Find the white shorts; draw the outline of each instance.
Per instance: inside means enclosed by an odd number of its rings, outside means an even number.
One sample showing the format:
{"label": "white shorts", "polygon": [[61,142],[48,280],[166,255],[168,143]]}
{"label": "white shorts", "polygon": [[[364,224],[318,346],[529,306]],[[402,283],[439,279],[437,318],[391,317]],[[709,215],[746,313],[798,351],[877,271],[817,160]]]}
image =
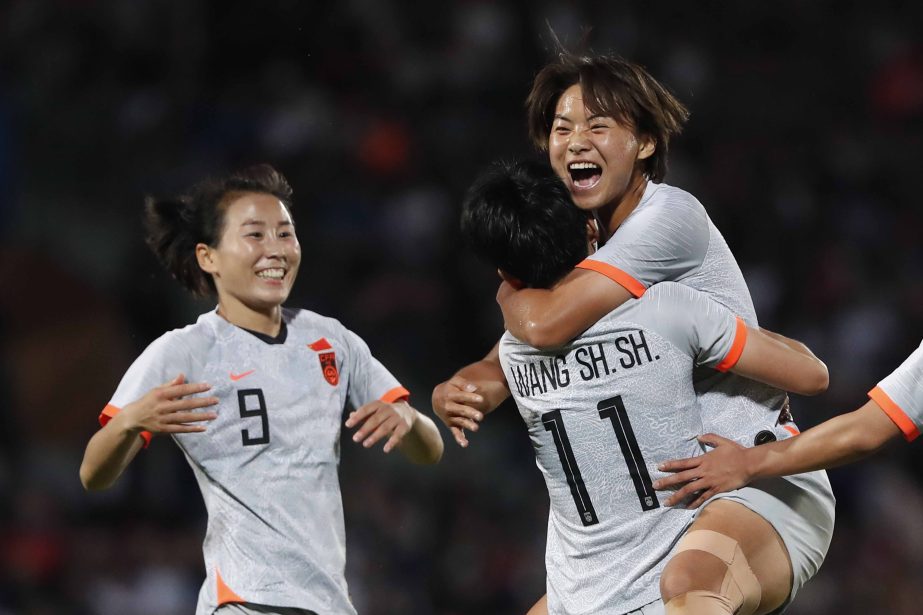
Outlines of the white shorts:
{"label": "white shorts", "polygon": [[276,607],[246,603],[230,603],[221,606],[213,611],[213,615],[317,615],[312,612],[304,609],[285,607]]}
{"label": "white shorts", "polygon": [[665,609],[662,600],[659,599],[655,601],[645,605],[640,608],[624,614],[622,615],[665,615]]}
{"label": "white shorts", "polygon": [[816,471],[792,476],[757,480],[748,486],[732,492],[720,494],[708,500],[723,499],[738,502],[760,515],[772,525],[781,537],[787,549],[791,560],[793,575],[793,585],[788,600],[773,613],[783,613],[802,586],[817,573],[826,556],[833,533],[835,514],[835,499],[826,472]]}

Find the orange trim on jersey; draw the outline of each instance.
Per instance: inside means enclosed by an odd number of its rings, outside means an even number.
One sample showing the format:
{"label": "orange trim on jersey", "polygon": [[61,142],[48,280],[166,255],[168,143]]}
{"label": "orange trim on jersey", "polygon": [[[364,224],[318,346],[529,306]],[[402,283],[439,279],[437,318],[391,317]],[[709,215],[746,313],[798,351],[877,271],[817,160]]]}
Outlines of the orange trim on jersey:
{"label": "orange trim on jersey", "polygon": [[220,573],[220,570],[216,567],[217,604],[219,606],[230,603],[243,603],[247,602],[226,585]]}
{"label": "orange trim on jersey", "polygon": [[[122,410],[121,409],[111,404],[107,404],[106,406],[100,414],[98,418],[100,425],[103,427]],[[142,431],[139,435],[144,441],[144,448],[148,447],[152,438],[152,434],[147,431]]]}
{"label": "orange trim on jersey", "polygon": [[725,372],[731,369],[737,364],[745,346],[747,338],[747,327],[744,321],[740,317],[736,317],[736,328],[735,337],[731,347],[727,355],[716,367],[717,371]]}
{"label": "orange trim on jersey", "polygon": [[887,395],[885,391],[877,386],[868,393],[869,397],[878,404],[885,413],[899,428],[908,442],[917,438],[920,434],[919,429],[903,410]]}
{"label": "orange trim on jersey", "polygon": [[403,387],[398,386],[385,393],[379,400],[386,403],[393,403],[397,401],[407,400],[410,395],[409,391]]}
{"label": "orange trim on jersey", "polygon": [[601,274],[622,286],[632,294],[636,298],[640,297],[645,293],[646,289],[643,284],[627,273],[611,265],[597,261],[586,259],[575,266],[578,268],[594,271]]}
{"label": "orange trim on jersey", "polygon": [[796,436],[800,434],[800,432],[796,427],[789,425],[785,425],[782,427],[794,436]]}
{"label": "orange trim on jersey", "polygon": [[308,347],[315,351],[327,350],[332,348],[331,344],[323,337],[308,345]]}

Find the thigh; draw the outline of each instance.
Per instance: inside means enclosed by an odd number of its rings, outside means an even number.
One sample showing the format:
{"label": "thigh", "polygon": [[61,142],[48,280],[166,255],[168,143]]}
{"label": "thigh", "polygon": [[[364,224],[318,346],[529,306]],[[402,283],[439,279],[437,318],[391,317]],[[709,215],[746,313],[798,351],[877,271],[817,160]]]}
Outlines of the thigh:
{"label": "thigh", "polygon": [[[688,530],[711,530],[732,538],[738,543],[753,573],[759,581],[762,593],[758,614],[770,613],[785,603],[791,592],[793,576],[788,552],[780,536],[769,522],[761,516],[740,503],[719,499],[711,502],[704,507]],[[703,564],[707,566],[710,562],[708,554],[702,553],[705,558]],[[682,556],[693,552],[685,551],[676,557]]]}

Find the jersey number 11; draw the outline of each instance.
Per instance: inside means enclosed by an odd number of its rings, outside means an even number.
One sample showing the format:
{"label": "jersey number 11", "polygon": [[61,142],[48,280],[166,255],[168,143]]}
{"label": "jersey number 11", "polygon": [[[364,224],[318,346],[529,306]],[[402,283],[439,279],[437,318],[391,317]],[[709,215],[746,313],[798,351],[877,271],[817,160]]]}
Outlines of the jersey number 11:
{"label": "jersey number 11", "polygon": [[[660,505],[653,488],[651,479],[620,395],[599,402],[597,407],[601,419],[610,421],[618,441],[639,499],[643,511],[659,508]],[[598,523],[598,518],[585,485],[563,422],[560,409],[544,413],[541,418],[545,429],[552,434],[563,469],[581,520],[584,526],[594,525]]]}

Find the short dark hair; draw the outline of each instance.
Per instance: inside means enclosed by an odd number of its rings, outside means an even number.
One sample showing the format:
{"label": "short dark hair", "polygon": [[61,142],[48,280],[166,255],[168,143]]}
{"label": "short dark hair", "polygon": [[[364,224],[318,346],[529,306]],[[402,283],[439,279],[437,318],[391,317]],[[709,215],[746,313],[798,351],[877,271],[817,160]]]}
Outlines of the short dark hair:
{"label": "short dark hair", "polygon": [[516,277],[529,286],[546,288],[551,286],[587,256],[586,222],[589,214],[575,206],[566,187],[548,165],[531,162],[496,162],[478,177],[469,189],[463,202],[461,222],[462,236],[474,252],[492,265]]}
{"label": "short dark hair", "polygon": [[578,83],[581,87],[586,107],[591,113],[611,117],[641,134],[649,136],[655,143],[655,153],[644,161],[645,175],[653,181],[661,182],[666,174],[670,138],[680,133],[689,116],[687,108],[640,65],[613,55],[581,56],[563,51],[557,60],[546,65],[536,76],[526,102],[529,136],[539,150],[546,150],[558,100],[565,90]]}
{"label": "short dark hair", "polygon": [[210,178],[198,183],[182,194],[168,198],[146,197],[144,206],[145,216],[146,241],[161,263],[183,286],[199,297],[216,293],[213,277],[200,269],[195,253],[195,245],[202,243],[217,248],[224,226],[224,216],[228,206],[233,199],[244,193],[269,194],[279,199],[291,213],[292,189],[283,175],[268,164],[259,164],[220,177]]}

